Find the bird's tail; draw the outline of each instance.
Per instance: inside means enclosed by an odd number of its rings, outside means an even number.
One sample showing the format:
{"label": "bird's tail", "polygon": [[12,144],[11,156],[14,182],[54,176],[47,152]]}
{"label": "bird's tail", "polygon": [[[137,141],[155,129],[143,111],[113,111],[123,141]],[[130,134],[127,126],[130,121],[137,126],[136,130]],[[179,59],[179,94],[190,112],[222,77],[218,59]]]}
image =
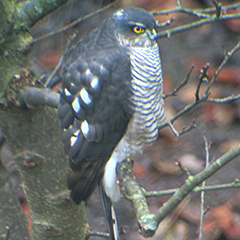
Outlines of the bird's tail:
{"label": "bird's tail", "polygon": [[119,235],[118,225],[116,216],[114,208],[111,200],[106,194],[103,187],[102,183],[99,183],[98,188],[99,186],[99,190],[101,197],[104,209],[106,219],[110,234],[110,239],[113,240],[120,240]]}

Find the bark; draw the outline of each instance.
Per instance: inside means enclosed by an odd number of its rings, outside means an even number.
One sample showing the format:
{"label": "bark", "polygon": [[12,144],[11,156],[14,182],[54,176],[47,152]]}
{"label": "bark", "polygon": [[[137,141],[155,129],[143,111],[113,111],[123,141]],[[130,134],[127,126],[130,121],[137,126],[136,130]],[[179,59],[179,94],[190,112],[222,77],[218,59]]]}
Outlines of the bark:
{"label": "bark", "polygon": [[30,240],[30,238],[27,227],[27,219],[26,215],[22,212],[21,213],[20,204],[15,193],[13,185],[11,181],[11,176],[9,176],[9,173],[1,163],[1,160],[0,163],[0,205],[0,240]]}
{"label": "bark", "polygon": [[84,205],[76,206],[69,197],[69,193],[66,187],[66,176],[68,172],[68,161],[64,152],[63,147],[60,141],[60,129],[58,120],[56,110],[49,107],[37,107],[34,109],[23,109],[10,104],[8,108],[0,109],[0,125],[5,134],[7,143],[12,150],[15,160],[19,167],[23,183],[22,183],[30,209],[32,226],[32,239],[50,240],[53,239],[63,240],[68,239],[85,239],[88,227]]}

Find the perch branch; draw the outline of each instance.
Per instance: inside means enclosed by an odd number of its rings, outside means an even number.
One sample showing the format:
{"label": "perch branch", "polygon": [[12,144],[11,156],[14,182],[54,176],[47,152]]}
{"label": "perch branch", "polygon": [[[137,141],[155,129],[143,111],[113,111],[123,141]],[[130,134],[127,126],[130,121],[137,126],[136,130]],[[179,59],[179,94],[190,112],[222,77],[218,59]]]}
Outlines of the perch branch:
{"label": "perch branch", "polygon": [[124,161],[118,164],[117,169],[118,178],[120,182],[120,186],[123,194],[126,199],[130,200],[134,208],[137,218],[140,233],[145,237],[149,237],[153,236],[157,228],[157,224],[154,220],[154,215],[150,213],[142,188],[140,187],[133,174],[131,170],[132,169],[132,165],[130,161],[131,160],[124,160]]}
{"label": "perch branch", "polygon": [[24,104],[25,104],[30,108],[36,105],[46,105],[51,107],[58,108],[59,102],[59,94],[50,90],[51,89],[43,89],[32,87],[26,87],[20,91],[19,100],[21,105]]}
{"label": "perch branch", "polygon": [[111,236],[109,235],[111,234],[107,233],[100,232],[91,231],[87,234],[89,235],[85,238],[88,239],[88,237],[93,236],[95,236],[104,238],[108,238]]}
{"label": "perch branch", "polygon": [[[139,230],[144,237],[149,237],[153,235],[161,221],[191,192],[201,183],[212,175],[225,165],[231,161],[235,158],[240,155],[240,145],[236,146],[238,147],[233,148],[223,155],[218,159],[210,164],[208,168],[206,168],[201,172],[197,175],[188,177],[185,184],[181,188],[177,189],[172,197],[157,211],[155,215],[150,214],[147,204],[145,196],[144,191],[139,185],[136,180],[131,170],[132,165],[131,165],[130,161],[125,161],[118,163],[117,170],[118,176],[120,183],[121,188],[124,196],[127,196],[127,199],[131,201],[138,219],[139,226]],[[235,183],[234,185],[239,185],[239,183]]]}

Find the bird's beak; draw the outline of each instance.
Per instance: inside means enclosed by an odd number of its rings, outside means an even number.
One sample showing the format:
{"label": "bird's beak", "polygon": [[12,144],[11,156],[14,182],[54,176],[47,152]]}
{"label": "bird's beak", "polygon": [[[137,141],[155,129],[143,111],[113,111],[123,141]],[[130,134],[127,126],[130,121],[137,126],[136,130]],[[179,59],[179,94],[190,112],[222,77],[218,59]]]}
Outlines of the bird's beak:
{"label": "bird's beak", "polygon": [[152,40],[156,40],[158,36],[157,37],[157,33],[155,29],[152,29],[151,33],[149,30],[149,38]]}

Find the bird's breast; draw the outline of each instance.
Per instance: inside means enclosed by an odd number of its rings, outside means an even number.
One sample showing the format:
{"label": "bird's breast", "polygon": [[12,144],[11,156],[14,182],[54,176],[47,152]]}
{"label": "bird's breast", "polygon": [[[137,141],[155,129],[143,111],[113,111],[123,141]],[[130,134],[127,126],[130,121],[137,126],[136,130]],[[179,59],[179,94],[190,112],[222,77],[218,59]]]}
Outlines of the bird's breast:
{"label": "bird's breast", "polygon": [[158,133],[158,127],[159,123],[163,120],[165,116],[164,112],[162,95],[163,89],[163,85],[161,65],[159,51],[157,43],[153,47],[143,48],[137,47],[131,48],[131,52],[130,56],[132,75],[132,92],[133,94],[131,99],[132,105],[134,112],[133,117],[129,124],[128,129],[125,135],[129,140],[133,144],[137,146],[141,145],[145,142],[152,142],[156,140]]}

